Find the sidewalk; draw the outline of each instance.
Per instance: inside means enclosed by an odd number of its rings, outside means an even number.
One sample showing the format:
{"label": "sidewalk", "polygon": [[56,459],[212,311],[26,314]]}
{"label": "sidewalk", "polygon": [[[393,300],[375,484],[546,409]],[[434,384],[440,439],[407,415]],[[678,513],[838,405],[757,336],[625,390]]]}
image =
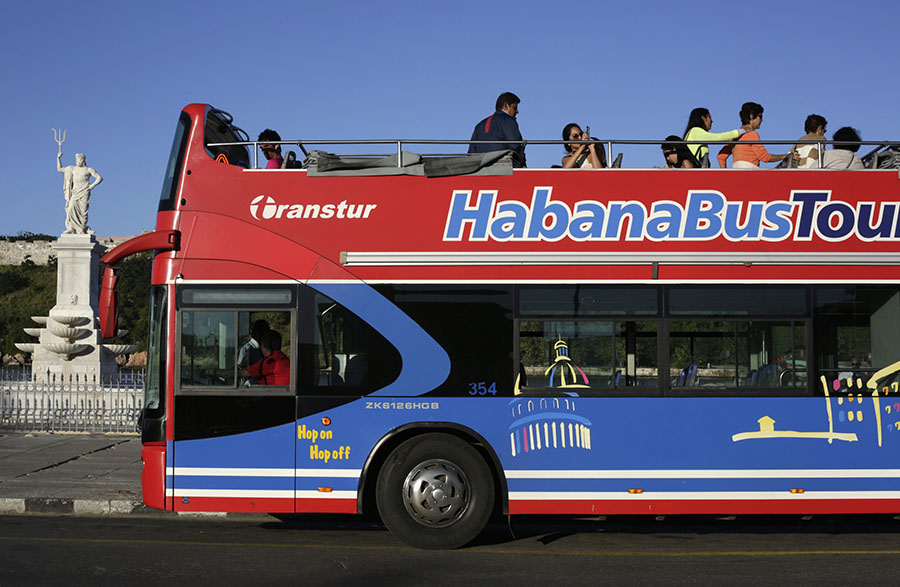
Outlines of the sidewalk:
{"label": "sidewalk", "polygon": [[135,436],[0,432],[0,514],[49,513],[96,515],[153,512],[142,504],[140,483],[141,463],[141,439]]}

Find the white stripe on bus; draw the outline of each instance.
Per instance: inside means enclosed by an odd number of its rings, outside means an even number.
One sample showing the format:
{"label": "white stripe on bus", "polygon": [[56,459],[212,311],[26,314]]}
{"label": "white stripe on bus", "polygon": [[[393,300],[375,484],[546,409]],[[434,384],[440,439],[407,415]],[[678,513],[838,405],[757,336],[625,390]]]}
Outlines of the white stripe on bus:
{"label": "white stripe on bus", "polygon": [[636,500],[641,501],[690,500],[814,500],[863,499],[900,499],[900,491],[806,491],[802,493],[794,493],[785,490],[781,491],[688,492],[645,491],[641,493],[629,493],[624,491],[610,492],[547,492],[511,491],[508,496],[510,501],[526,500],[539,501],[583,501],[587,500],[606,501]]}
{"label": "white stripe on bus", "polygon": [[545,470],[505,470],[506,479],[687,479],[741,479],[768,478],[772,479],[793,478],[900,478],[900,469],[746,469],[725,469],[721,470]]}
{"label": "white stripe on bus", "polygon": [[166,469],[166,474],[170,476],[212,476],[235,477],[316,477],[349,478],[360,478],[361,471],[357,469],[299,469],[285,468],[281,469],[275,468],[217,468],[195,467],[170,467]]}
{"label": "white stripe on bus", "polygon": [[344,491],[321,492],[313,490],[296,491],[290,490],[251,490],[221,489],[198,489],[182,488],[174,489],[168,488],[166,492],[166,497],[180,497],[249,498],[301,498],[308,499],[312,498],[319,499],[357,499],[357,492],[352,490]]}

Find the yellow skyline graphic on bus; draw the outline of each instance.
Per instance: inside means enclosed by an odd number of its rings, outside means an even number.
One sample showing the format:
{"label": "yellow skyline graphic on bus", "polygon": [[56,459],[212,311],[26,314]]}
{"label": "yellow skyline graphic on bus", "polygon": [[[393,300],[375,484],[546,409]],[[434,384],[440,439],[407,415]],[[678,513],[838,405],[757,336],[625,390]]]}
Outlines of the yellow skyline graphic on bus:
{"label": "yellow skyline graphic on bus", "polygon": [[[828,424],[828,429],[823,431],[775,430],[775,420],[766,415],[758,420],[759,430],[734,434],[732,438],[733,442],[748,440],[778,438],[825,439],[830,445],[836,440],[851,442],[859,441],[856,433],[835,432],[830,390],[826,378],[821,375],[820,380],[823,387]],[[898,385],[896,381],[889,385],[879,386],[879,381],[900,372],[900,360],[876,372],[864,383],[861,378],[846,378],[844,383],[848,389],[858,388],[861,392],[857,395],[852,393],[846,398],[851,404],[855,401],[863,402],[862,392],[866,389],[871,390],[871,395],[878,446],[881,447],[883,442],[882,434],[881,397],[898,391]],[[862,410],[849,410],[848,421],[863,422],[864,415]],[[846,397],[837,396],[838,405],[842,405]],[[891,414],[891,405],[885,407],[886,413]]]}

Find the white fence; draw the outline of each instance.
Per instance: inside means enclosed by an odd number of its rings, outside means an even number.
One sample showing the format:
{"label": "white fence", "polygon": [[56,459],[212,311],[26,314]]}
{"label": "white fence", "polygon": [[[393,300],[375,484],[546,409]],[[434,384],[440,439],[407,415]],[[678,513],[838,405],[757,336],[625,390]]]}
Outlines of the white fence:
{"label": "white fence", "polygon": [[0,430],[59,432],[110,433],[139,434],[138,419],[143,406],[143,370],[123,370],[114,376],[99,382],[73,380],[36,383],[31,380],[30,367],[0,368]]}

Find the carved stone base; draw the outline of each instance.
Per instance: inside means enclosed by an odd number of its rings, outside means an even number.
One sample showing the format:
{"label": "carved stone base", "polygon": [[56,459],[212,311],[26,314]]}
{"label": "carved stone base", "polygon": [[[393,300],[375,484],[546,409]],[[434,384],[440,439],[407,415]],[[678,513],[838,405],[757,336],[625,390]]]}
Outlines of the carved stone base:
{"label": "carved stone base", "polygon": [[39,329],[39,343],[34,346],[32,373],[35,380],[39,382],[66,381],[101,382],[105,375],[113,375],[116,371],[115,354],[103,348],[97,323],[99,258],[102,248],[91,234],[63,234],[51,247],[56,251],[58,260],[57,297],[55,306],[49,311],[49,317],[35,320],[44,327]]}

